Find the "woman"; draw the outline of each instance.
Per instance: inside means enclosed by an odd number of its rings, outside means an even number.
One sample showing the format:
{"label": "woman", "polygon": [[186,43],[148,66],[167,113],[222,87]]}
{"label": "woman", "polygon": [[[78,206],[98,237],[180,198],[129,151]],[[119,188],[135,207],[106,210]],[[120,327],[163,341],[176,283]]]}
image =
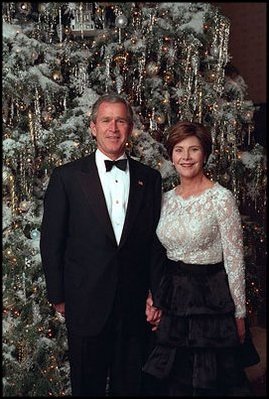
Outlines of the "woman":
{"label": "woman", "polygon": [[229,190],[206,177],[203,168],[211,151],[211,136],[204,126],[198,123],[181,121],[171,128],[167,143],[168,153],[179,175],[180,184],[164,194],[161,215],[157,230],[157,234],[167,253],[166,271],[160,284],[159,290],[154,300],[154,307],[149,297],[146,313],[148,321],[155,325],[160,320],[157,329],[156,344],[144,367],[144,371],[167,382],[170,396],[213,396],[217,395],[246,396],[250,395],[244,370],[238,356],[239,343],[244,342],[246,309],[245,300],[245,272],[243,256],[242,230],[240,216],[234,197]]}

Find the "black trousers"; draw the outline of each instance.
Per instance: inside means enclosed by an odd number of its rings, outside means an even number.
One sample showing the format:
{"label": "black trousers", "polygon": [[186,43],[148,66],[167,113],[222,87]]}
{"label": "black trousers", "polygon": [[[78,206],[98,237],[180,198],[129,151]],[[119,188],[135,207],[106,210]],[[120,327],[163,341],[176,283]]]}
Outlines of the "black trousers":
{"label": "black trousers", "polygon": [[126,326],[126,320],[123,319],[119,307],[115,306],[110,318],[101,333],[97,336],[92,337],[84,336],[84,337],[73,334],[68,335],[69,356],[71,377],[72,396],[92,396],[96,397],[113,396],[143,396],[142,387],[142,367],[144,363],[148,336],[144,331],[143,324],[140,329],[136,327]]}

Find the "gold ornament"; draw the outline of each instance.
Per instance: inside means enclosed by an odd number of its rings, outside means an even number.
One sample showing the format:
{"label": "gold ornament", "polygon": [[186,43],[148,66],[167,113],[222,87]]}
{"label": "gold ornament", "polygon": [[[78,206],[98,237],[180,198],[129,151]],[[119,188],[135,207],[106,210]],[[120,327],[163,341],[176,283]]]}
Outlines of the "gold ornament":
{"label": "gold ornament", "polygon": [[27,109],[27,105],[26,103],[22,101],[18,101],[16,104],[17,108],[21,111],[25,111]]}
{"label": "gold ornament", "polygon": [[213,70],[208,69],[208,70],[205,71],[204,76],[206,81],[212,83],[216,80],[217,76],[216,72]]}
{"label": "gold ornament", "polygon": [[62,81],[62,75],[60,70],[54,70],[52,73],[52,77],[54,81],[58,81],[58,82]]}
{"label": "gold ornament", "polygon": [[170,72],[165,72],[164,76],[163,78],[166,83],[171,83],[171,82],[173,79],[173,74]]}
{"label": "gold ornament", "polygon": [[163,124],[165,121],[165,115],[161,113],[162,114],[157,114],[155,115],[155,119],[158,124]]}
{"label": "gold ornament", "polygon": [[113,61],[120,66],[124,66],[126,63],[128,59],[129,55],[129,53],[127,52],[122,52],[117,54],[113,57]]}
{"label": "gold ornament", "polygon": [[159,71],[159,67],[156,62],[152,61],[150,61],[146,66],[146,72],[149,77],[153,77],[157,75]]}

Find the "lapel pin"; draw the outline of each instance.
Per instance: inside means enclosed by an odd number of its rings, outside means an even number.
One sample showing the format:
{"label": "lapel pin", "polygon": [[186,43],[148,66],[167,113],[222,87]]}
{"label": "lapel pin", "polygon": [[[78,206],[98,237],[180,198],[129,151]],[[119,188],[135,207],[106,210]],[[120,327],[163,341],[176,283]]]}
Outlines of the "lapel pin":
{"label": "lapel pin", "polygon": [[138,183],[138,185],[143,186],[143,182],[139,180]]}

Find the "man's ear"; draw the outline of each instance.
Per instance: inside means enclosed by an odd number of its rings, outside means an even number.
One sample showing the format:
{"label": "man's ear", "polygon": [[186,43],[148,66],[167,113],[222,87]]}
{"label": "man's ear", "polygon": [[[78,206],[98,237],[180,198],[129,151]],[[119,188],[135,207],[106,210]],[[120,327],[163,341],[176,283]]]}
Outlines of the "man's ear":
{"label": "man's ear", "polygon": [[90,129],[89,129],[91,134],[95,137],[96,137],[96,132],[95,125],[93,121],[91,121],[90,124]]}

